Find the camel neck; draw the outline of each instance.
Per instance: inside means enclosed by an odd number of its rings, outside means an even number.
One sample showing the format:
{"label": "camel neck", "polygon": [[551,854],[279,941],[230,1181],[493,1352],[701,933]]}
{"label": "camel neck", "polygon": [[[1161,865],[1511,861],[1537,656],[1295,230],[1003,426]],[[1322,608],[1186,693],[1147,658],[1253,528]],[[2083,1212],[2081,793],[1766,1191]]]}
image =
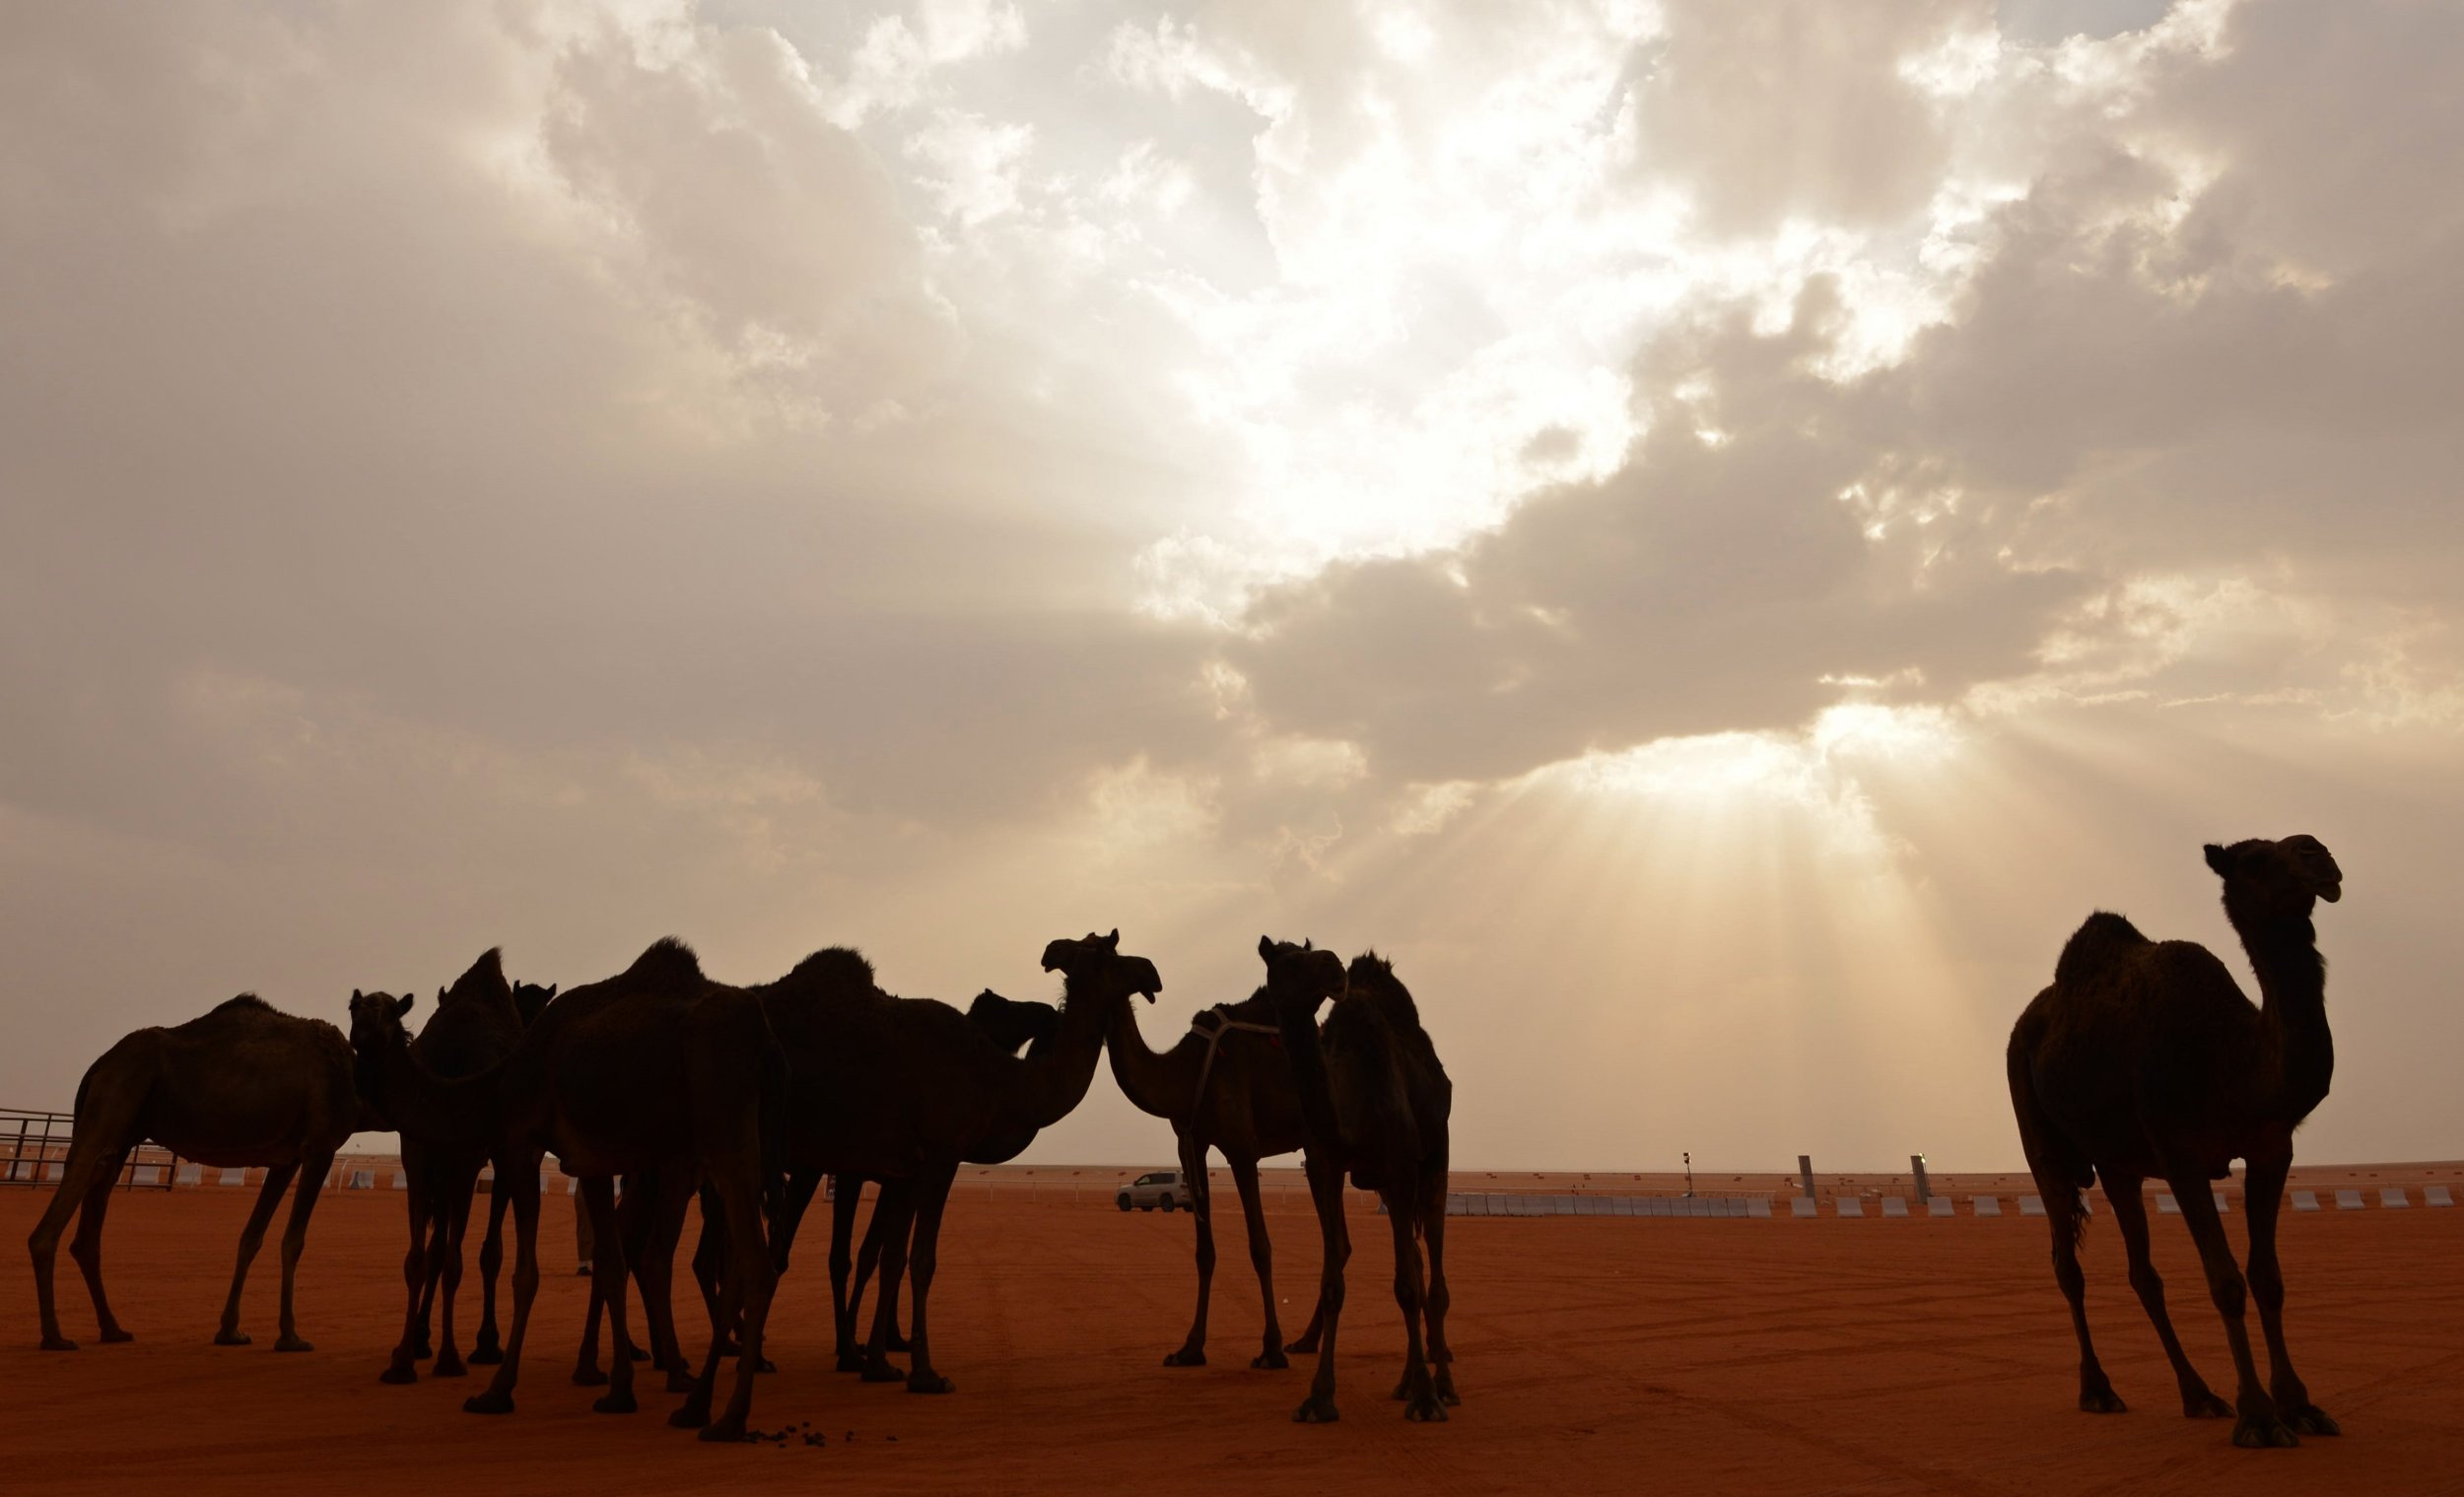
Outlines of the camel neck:
{"label": "camel neck", "polygon": [[492,1136],[497,1073],[494,1069],[470,1078],[443,1079],[427,1068],[404,1042],[397,1039],[378,1048],[376,1055],[360,1056],[360,1084],[368,1102],[376,1106],[396,1131],[420,1141],[434,1143],[482,1143]]}
{"label": "camel neck", "polygon": [[1107,1046],[1112,1073],[1125,1096],[1143,1113],[1160,1118],[1181,1119],[1191,1110],[1196,1087],[1195,1069],[1175,1063],[1178,1052],[1155,1053],[1143,1039],[1129,995],[1123,993],[1113,1019]]}
{"label": "camel neck", "polygon": [[1091,1082],[1098,1054],[1105,1047],[1107,1004],[1105,995],[1085,989],[1074,976],[1064,980],[1062,1012],[1055,1040],[1042,1055],[1031,1055],[1018,1062],[1023,1083],[1017,1095],[1020,1115],[1014,1121],[1025,1126],[1041,1129],[1066,1116],[1084,1096]]}
{"label": "camel neck", "polygon": [[2324,1005],[2324,962],[2316,948],[2314,927],[2307,918],[2269,920],[2242,917],[2228,906],[2227,913],[2241,937],[2261,989],[2263,1017],[2279,1075],[2283,1109],[2295,1120],[2306,1115],[2328,1092],[2333,1070],[2333,1045]]}

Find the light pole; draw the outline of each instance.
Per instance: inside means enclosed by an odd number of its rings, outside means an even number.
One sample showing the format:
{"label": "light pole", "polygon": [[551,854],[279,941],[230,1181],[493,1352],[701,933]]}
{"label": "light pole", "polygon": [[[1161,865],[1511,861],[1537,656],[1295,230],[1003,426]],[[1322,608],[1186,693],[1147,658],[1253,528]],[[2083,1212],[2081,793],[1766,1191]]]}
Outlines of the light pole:
{"label": "light pole", "polygon": [[1693,1180],[1690,1164],[1690,1151],[1685,1151],[1682,1155],[1685,1171],[1686,1181],[1685,1197],[1690,1198],[1694,1197]]}

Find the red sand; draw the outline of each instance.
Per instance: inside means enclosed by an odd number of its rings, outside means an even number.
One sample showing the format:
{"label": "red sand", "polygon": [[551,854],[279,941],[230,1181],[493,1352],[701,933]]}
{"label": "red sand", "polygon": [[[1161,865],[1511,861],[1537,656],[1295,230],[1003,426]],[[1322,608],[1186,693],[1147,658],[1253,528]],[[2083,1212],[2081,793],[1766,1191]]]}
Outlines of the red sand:
{"label": "red sand", "polygon": [[[2127,1285],[2109,1221],[2089,1230],[2090,1311],[2108,1371],[2134,1412],[2099,1418],[2073,1409],[2075,1352],[2037,1220],[1456,1220],[1449,1235],[1462,1406],[1446,1426],[1408,1426],[1389,1397],[1402,1348],[1385,1222],[1357,1216],[1337,1426],[1290,1424],[1308,1372],[1253,1373],[1258,1302],[1237,1228],[1220,1236],[1211,1367],[1164,1369],[1192,1304],[1189,1220],[1053,1199],[954,1203],[935,1296],[937,1360],[959,1391],[931,1399],[826,1371],[827,1284],[817,1242],[783,1287],[753,1424],[815,1422],[827,1447],[707,1447],[663,1424],[671,1396],[650,1393],[636,1416],[598,1416],[567,1378],[587,1285],[574,1275],[570,1202],[551,1197],[542,1226],[544,1280],[516,1414],[492,1420],[460,1412],[479,1377],[384,1388],[376,1381],[399,1326],[403,1205],[389,1192],[328,1194],[319,1208],[300,1277],[305,1355],[273,1354],[276,1256],[270,1240],[246,1291],[244,1350],[209,1345],[236,1236],[253,1191],[121,1193],[105,1241],[115,1305],[137,1341],[102,1347],[75,1267],[61,1256],[63,1327],[86,1350],[40,1354],[25,1259],[0,1274],[0,1492],[683,1492],[841,1485],[845,1491],[1073,1492],[1143,1479],[1158,1489],[1246,1490],[1923,1492],[2464,1492],[2464,1209],[2289,1215],[2284,1229],[2292,1341],[2315,1395],[2349,1431],[2291,1451],[2235,1451],[2226,1424],[2180,1419],[2162,1358]],[[2185,1341],[2210,1382],[2229,1397],[2232,1372],[2180,1222],[2157,1221],[2158,1258]],[[1318,1255],[1306,1212],[1279,1207],[1272,1218],[1287,1326],[1304,1323]],[[48,1192],[0,1191],[0,1232],[21,1243]],[[698,1305],[678,1304],[691,1343]]]}

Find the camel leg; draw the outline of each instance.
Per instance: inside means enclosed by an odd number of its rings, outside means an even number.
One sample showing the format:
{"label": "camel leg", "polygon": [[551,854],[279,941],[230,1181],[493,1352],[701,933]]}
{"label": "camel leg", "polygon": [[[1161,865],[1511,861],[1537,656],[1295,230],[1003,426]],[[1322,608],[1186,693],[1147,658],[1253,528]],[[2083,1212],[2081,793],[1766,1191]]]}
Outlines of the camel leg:
{"label": "camel leg", "polygon": [[1184,1130],[1177,1138],[1182,1177],[1188,1189],[1195,1227],[1198,1291],[1194,1320],[1181,1347],[1164,1357],[1165,1366],[1204,1366],[1206,1361],[1204,1352],[1212,1276],[1216,1260],[1211,1219],[1211,1192],[1203,1146],[1196,1144],[1192,1135]]}
{"label": "camel leg", "polygon": [[433,1346],[430,1333],[433,1311],[442,1280],[444,1256],[448,1232],[446,1216],[440,1197],[422,1206],[429,1219],[423,1258],[422,1281],[416,1304],[413,1342],[414,1361],[433,1356]]}
{"label": "camel leg", "polygon": [[[478,1268],[481,1280],[482,1316],[468,1362],[479,1365],[493,1365],[503,1357],[497,1315],[497,1287],[503,1259],[502,1229],[508,1202],[502,1190],[492,1186],[487,1224],[478,1257]],[[465,1225],[476,1189],[475,1179],[465,1182],[458,1200],[458,1215]],[[502,1181],[505,1173],[500,1169],[497,1180]],[[457,1229],[457,1239],[464,1233]]]}
{"label": "camel leg", "polygon": [[1428,1281],[1424,1304],[1428,1357],[1436,1395],[1446,1405],[1461,1405],[1450,1371],[1453,1355],[1445,1334],[1445,1322],[1452,1301],[1443,1266],[1443,1249],[1446,1227],[1447,1174],[1442,1165],[1422,1182],[1421,1228],[1427,1251]]}
{"label": "camel leg", "polygon": [[[513,1276],[513,1312],[511,1333],[489,1389],[464,1400],[465,1412],[503,1414],[513,1411],[513,1394],[530,1312],[538,1284],[537,1230],[539,1207],[537,1175],[538,1155],[532,1154],[511,1181],[513,1198],[511,1204],[516,1230],[515,1269]],[[508,1173],[500,1158],[496,1187],[500,1191],[507,1189]]]}
{"label": "camel leg", "polygon": [[2247,1448],[2297,1446],[2299,1437],[2280,1418],[2274,1400],[2260,1386],[2245,1325],[2247,1282],[2233,1258],[2203,1168],[2168,1171],[2168,1179],[2201,1255],[2212,1298],[2224,1325],[2237,1375],[2235,1445]]}
{"label": "camel leg", "polygon": [[837,1371],[860,1372],[865,1359],[856,1340],[856,1302],[849,1297],[849,1288],[854,1222],[859,1207],[864,1178],[846,1174],[838,1175],[832,1201],[832,1228],[828,1261],[833,1290]]}
{"label": "camel leg", "polygon": [[596,1247],[594,1241],[592,1253],[592,1268],[593,1282],[588,1301],[583,1331],[571,1381],[578,1386],[592,1387],[606,1386],[609,1380],[608,1375],[599,1365],[600,1327],[604,1309],[604,1298],[598,1289],[595,1279]]}
{"label": "camel leg", "polygon": [[2245,1178],[2245,1198],[2249,1221],[2248,1283],[2259,1310],[2271,1365],[2270,1392],[2281,1417],[2296,1433],[2326,1436],[2339,1435],[2340,1425],[2310,1400],[2305,1385],[2293,1368],[2282,1330],[2284,1288],[2277,1252],[2276,1229],[2291,1159],[2289,1150],[2282,1155],[2251,1160]]}
{"label": "camel leg", "polygon": [[2157,1333],[2176,1377],[2185,1417],[2224,1417],[2233,1411],[2212,1392],[2189,1361],[2170,1323],[2162,1281],[2151,1259],[2149,1227],[2140,1178],[2101,1171],[2102,1188],[2125,1242],[2131,1283]]}
{"label": "camel leg", "polygon": [[1340,1417],[1335,1402],[1335,1359],[1339,1320],[1344,1300],[1344,1270],[1350,1249],[1342,1209],[1342,1172],[1332,1164],[1310,1159],[1307,1166],[1313,1201],[1321,1226],[1323,1249],[1319,1313],[1322,1334],[1318,1349],[1318,1361],[1310,1392],[1293,1415],[1296,1422],[1334,1422]]}
{"label": "camel leg", "polygon": [[407,1202],[410,1241],[403,1266],[407,1303],[402,1334],[379,1381],[389,1385],[411,1385],[418,1380],[416,1361],[421,1349],[425,1322],[423,1292],[430,1280],[429,1265],[432,1260],[426,1172],[407,1152],[401,1163],[408,1180]]}
{"label": "camel leg", "polygon": [[284,1192],[300,1169],[300,1161],[292,1160],[269,1168],[258,1198],[244,1227],[240,1241],[237,1263],[221,1324],[213,1339],[216,1345],[247,1345],[252,1338],[238,1329],[240,1297],[245,1278],[271,1217]]}
{"label": "camel leg", "polygon": [[1265,1313],[1264,1350],[1251,1364],[1254,1370],[1281,1369],[1289,1366],[1283,1349],[1272,1280],[1270,1240],[1266,1227],[1255,1159],[1227,1156],[1245,1220],[1250,1254],[1259,1281]]}
{"label": "camel leg", "polygon": [[[690,1369],[682,1353],[672,1310],[673,1266],[686,1213],[694,1198],[689,1176],[673,1179],[675,1172],[653,1172],[627,1178],[618,1215],[627,1232],[628,1254],[636,1265],[635,1275],[643,1294],[650,1345],[646,1356],[651,1367],[665,1374],[667,1391],[674,1394],[690,1390]],[[628,1346],[622,1352],[633,1360],[645,1360],[645,1352]]]}
{"label": "camel leg", "polygon": [[1412,1189],[1383,1191],[1393,1236],[1396,1261],[1395,1292],[1406,1332],[1405,1362],[1394,1396],[1406,1402],[1405,1419],[1415,1422],[1445,1422],[1449,1415],[1436,1395],[1426,1355],[1423,1331],[1425,1293],[1423,1265],[1417,1239],[1422,1213]]}
{"label": "camel leg", "polygon": [[771,1255],[762,1233],[757,1170],[748,1179],[738,1177],[742,1172],[719,1172],[713,1181],[729,1247],[728,1267],[720,1282],[721,1316],[741,1326],[735,1380],[727,1407],[713,1419],[710,1412],[719,1355],[716,1336],[695,1391],[669,1420],[678,1427],[700,1427],[700,1439],[713,1442],[736,1442],[743,1438],[760,1357],[772,1282]]}
{"label": "camel leg", "polygon": [[2079,1405],[2082,1410],[2096,1413],[2125,1412],[2127,1407],[2114,1391],[2095,1354],[2085,1309],[2085,1277],[2078,1259],[2079,1238],[2085,1224],[2077,1189],[2038,1175],[2039,1195],[2045,1205],[2052,1242],[2052,1259],[2055,1276],[2068,1305],[2081,1353]]}
{"label": "camel leg", "polygon": [[[884,1218],[877,1205],[857,1252],[850,1300],[852,1314],[858,1308],[866,1287],[881,1259],[884,1244],[891,1222]],[[904,1275],[904,1269],[882,1273],[880,1310],[886,1318],[885,1349],[896,1354],[912,1351],[911,1341],[899,1330],[897,1310],[900,1286]]]}
{"label": "camel leg", "polygon": [[716,1354],[721,1358],[739,1354],[732,1318],[723,1311],[722,1268],[733,1249],[726,1231],[724,1212],[714,1186],[705,1180],[698,1191],[702,1230],[691,1264],[711,1325]]}
{"label": "camel leg", "polygon": [[[431,1375],[439,1377],[461,1377],[468,1371],[457,1346],[454,1326],[454,1305],[463,1273],[463,1252],[474,1191],[475,1176],[460,1176],[460,1187],[445,1204],[444,1217],[438,1232],[444,1243],[438,1267],[440,1283],[437,1349]],[[493,1335],[493,1327],[483,1327],[482,1335]]]}
{"label": "camel leg", "polygon": [[614,1353],[611,1359],[612,1378],[609,1392],[593,1403],[593,1410],[603,1413],[631,1413],[639,1407],[633,1392],[634,1371],[631,1358],[625,1354],[625,1284],[627,1272],[624,1251],[624,1232],[618,1218],[612,1179],[602,1176],[583,1178],[581,1189],[582,1203],[591,1216],[594,1240],[593,1300],[604,1307]]}
{"label": "camel leg", "polygon": [[297,1264],[304,1250],[308,1224],[333,1160],[331,1150],[307,1160],[301,1171],[281,1247],[281,1279],[278,1338],[274,1348],[277,1352],[306,1352],[314,1348],[298,1334],[294,1310]]}
{"label": "camel leg", "polygon": [[93,1258],[78,1257],[107,1340],[130,1338],[109,1314],[102,1292],[99,1249],[101,1221],[127,1149],[106,1149],[99,1140],[105,1135],[104,1124],[98,1123],[79,1129],[53,1196],[28,1240],[35,1283],[42,1350],[73,1351],[78,1345],[61,1334],[55,1309],[53,1282],[58,1241],[70,1215],[84,1209],[77,1241],[87,1241],[86,1222],[94,1223]]}
{"label": "camel leg", "polygon": [[[954,1161],[916,1183],[914,1245],[908,1260],[907,1277],[911,1292],[911,1365],[907,1383],[909,1393],[947,1394],[955,1386],[931,1367],[927,1322],[929,1291],[937,1263],[937,1236],[956,1169]],[[885,1266],[880,1325],[895,1327],[896,1306],[889,1273]]]}
{"label": "camel leg", "polygon": [[[882,1271],[885,1278],[904,1274],[918,1187],[914,1181],[883,1181],[877,1198],[871,1232],[885,1232],[882,1242]],[[860,1376],[864,1382],[903,1382],[908,1374],[887,1361],[888,1343],[895,1332],[895,1308],[884,1295],[876,1310]]]}
{"label": "camel leg", "polygon": [[802,1219],[820,1186],[822,1174],[815,1171],[798,1171],[789,1173],[778,1217],[771,1225],[770,1243],[774,1273],[783,1276],[788,1266],[791,1249]]}

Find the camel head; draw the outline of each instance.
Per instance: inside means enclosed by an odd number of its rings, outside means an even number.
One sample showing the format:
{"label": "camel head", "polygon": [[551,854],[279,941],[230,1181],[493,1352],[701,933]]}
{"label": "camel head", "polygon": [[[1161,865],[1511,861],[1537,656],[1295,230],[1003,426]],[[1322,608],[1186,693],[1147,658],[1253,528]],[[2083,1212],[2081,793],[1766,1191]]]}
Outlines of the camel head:
{"label": "camel head", "polygon": [[1326,1000],[1343,996],[1349,986],[1343,965],[1335,950],[1315,948],[1309,940],[1296,944],[1262,935],[1257,950],[1267,971],[1266,987],[1269,1002],[1279,1011],[1288,1005],[1310,1015]]}
{"label": "camel head", "polygon": [[517,1015],[525,1028],[534,1022],[557,994],[560,985],[551,984],[543,987],[538,985],[517,982],[513,985],[513,996]]}
{"label": "camel head", "polygon": [[1151,960],[1119,952],[1120,935],[1117,927],[1107,935],[1091,933],[1080,939],[1060,938],[1049,942],[1042,959],[1043,971],[1060,971],[1067,978],[1076,982],[1107,981],[1124,993],[1139,993],[1152,1004],[1161,990],[1160,977]]}
{"label": "camel head", "polygon": [[1022,1046],[1040,1047],[1058,1034],[1060,1014],[1053,1005],[1041,1002],[1013,1000],[988,988],[979,993],[967,1011],[967,1018],[1001,1050],[1014,1055]]}
{"label": "camel head", "polygon": [[2316,901],[2337,902],[2341,895],[2342,872],[2323,843],[2305,834],[2277,841],[2251,839],[2225,847],[2207,845],[2204,850],[2207,864],[2224,881],[2227,913],[2238,910],[2255,915],[2285,919],[2308,919]]}
{"label": "camel head", "polygon": [[349,1002],[350,1038],[355,1051],[363,1055],[373,1055],[388,1045],[408,1046],[408,1036],[403,1021],[415,1002],[415,997],[407,993],[399,997],[380,991],[365,992],[354,988]]}

